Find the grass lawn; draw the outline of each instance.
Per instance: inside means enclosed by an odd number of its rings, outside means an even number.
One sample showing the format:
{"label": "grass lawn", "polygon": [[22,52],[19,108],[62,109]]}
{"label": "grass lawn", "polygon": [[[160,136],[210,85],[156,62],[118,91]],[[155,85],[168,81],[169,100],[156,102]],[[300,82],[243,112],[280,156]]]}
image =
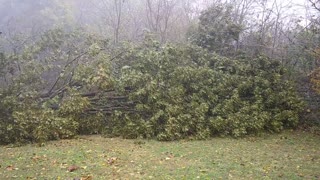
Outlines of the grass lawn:
{"label": "grass lawn", "polygon": [[119,138],[105,138],[98,136],[81,136],[77,139],[48,142],[43,148],[36,145],[28,145],[20,147],[0,146],[0,179],[97,179],[320,179],[320,137],[299,131],[287,131],[281,134],[257,136],[240,139],[224,138],[215,138],[203,141],[191,141],[161,142],[153,140],[127,140]]}

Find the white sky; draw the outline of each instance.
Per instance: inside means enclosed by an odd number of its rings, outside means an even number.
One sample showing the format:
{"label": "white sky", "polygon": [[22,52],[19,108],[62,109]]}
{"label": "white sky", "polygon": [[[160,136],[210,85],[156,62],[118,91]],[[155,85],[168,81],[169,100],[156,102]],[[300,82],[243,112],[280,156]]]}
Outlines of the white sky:
{"label": "white sky", "polygon": [[[319,14],[319,11],[316,11],[312,6],[311,8],[311,3],[307,0],[265,0],[269,3],[267,3],[267,8],[271,10],[272,10],[274,16],[276,15],[277,11],[277,7],[280,12],[281,16],[282,19],[289,21],[289,19],[299,19],[302,21],[298,24],[305,26],[304,25],[310,24],[308,20],[312,15]],[[216,0],[198,0],[198,2],[203,2],[204,5],[213,4]],[[260,8],[254,9],[255,14],[256,13],[262,10],[259,4]],[[236,2],[240,2],[240,0],[236,0]],[[227,1],[233,1],[231,0],[224,0]],[[276,2],[277,6],[275,4]]]}
{"label": "white sky", "polygon": [[281,6],[288,6],[293,5],[289,8],[284,8],[282,11],[287,14],[283,15],[286,16],[290,16],[290,18],[298,18],[302,20],[300,23],[302,25],[307,25],[309,22],[309,20],[308,20],[311,16],[316,14],[320,12],[316,11],[312,6],[311,8],[311,3],[307,0],[267,0],[270,1],[270,7],[272,7],[272,3],[275,1]]}

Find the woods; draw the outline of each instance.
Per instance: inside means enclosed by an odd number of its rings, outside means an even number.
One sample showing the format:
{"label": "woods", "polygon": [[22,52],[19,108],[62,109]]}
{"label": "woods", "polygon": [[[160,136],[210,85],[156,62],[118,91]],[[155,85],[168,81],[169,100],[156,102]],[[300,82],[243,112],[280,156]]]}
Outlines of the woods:
{"label": "woods", "polygon": [[[154,138],[167,141],[187,138],[202,139],[217,136],[241,137],[264,132],[275,133],[287,128],[298,128],[303,122],[316,127],[320,124],[318,116],[320,108],[319,101],[314,107],[306,100],[310,95],[320,93],[319,60],[320,30],[319,1],[304,1],[304,6],[277,0],[267,1],[253,0],[231,1],[219,1],[145,0],[137,2],[129,0],[59,1],[27,1],[23,2],[2,0],[0,7],[0,76],[0,144],[12,143],[41,142],[57,139],[71,138],[80,134],[103,134],[109,136],[120,136],[126,138]],[[302,81],[312,87],[310,91],[301,92]],[[9,13],[10,8],[18,8],[17,12]]]}

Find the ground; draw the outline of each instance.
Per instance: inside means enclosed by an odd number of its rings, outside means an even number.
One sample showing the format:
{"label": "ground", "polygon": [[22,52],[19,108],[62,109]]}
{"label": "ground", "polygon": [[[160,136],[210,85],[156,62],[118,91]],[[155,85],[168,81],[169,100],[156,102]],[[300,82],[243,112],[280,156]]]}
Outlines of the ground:
{"label": "ground", "polygon": [[320,179],[320,136],[300,131],[287,131],[280,134],[265,134],[258,137],[248,137],[239,139],[227,138],[215,138],[203,141],[187,141],[161,142],[153,140],[127,140],[119,138],[106,138],[98,136],[81,136],[76,139],[70,140],[51,141],[40,147],[35,144],[31,144],[19,147],[5,146],[0,146],[0,179],[80,179],[84,180],[99,179]]}

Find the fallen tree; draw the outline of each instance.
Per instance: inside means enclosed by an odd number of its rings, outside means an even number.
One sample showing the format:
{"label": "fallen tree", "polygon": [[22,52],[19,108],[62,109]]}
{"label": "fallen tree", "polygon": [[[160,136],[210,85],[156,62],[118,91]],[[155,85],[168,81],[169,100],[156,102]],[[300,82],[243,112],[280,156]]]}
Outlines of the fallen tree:
{"label": "fallen tree", "polygon": [[[155,137],[160,140],[174,140],[189,137],[202,139],[218,135],[230,135],[236,137],[263,132],[279,132],[286,128],[291,128],[297,125],[303,105],[295,91],[292,82],[286,79],[284,67],[277,61],[263,57],[252,59],[241,57],[232,59],[220,56],[197,46],[167,45],[161,45],[151,41],[147,41],[139,45],[126,45],[113,49],[101,40],[93,40],[89,38],[89,44],[82,35],[80,40],[57,31],[58,35],[51,31],[48,36],[53,38],[46,38],[44,42],[40,41],[40,47],[34,46],[27,48],[23,54],[18,56],[8,55],[3,58],[10,59],[17,59],[20,63],[19,69],[14,70],[13,75],[5,74],[11,78],[11,83],[1,90],[0,142],[5,143],[34,141],[41,142],[53,139],[70,138],[78,134],[105,134],[130,138],[142,137],[147,138]],[[74,41],[83,42],[82,47],[76,46],[70,49]],[[45,57],[47,61],[41,61]],[[72,39],[68,41],[67,36]]]}

